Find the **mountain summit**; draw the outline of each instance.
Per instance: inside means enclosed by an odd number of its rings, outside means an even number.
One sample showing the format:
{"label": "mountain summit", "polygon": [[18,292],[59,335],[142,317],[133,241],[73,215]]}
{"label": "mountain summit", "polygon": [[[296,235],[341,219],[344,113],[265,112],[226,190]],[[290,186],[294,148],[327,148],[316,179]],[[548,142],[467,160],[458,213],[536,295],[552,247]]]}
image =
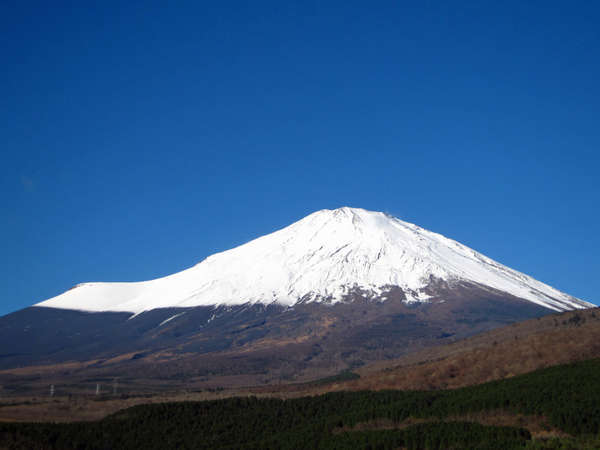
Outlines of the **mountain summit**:
{"label": "mountain summit", "polygon": [[520,298],[552,310],[561,311],[593,306],[501,264],[457,242],[386,214],[357,208],[344,207],[339,209],[318,211],[283,229],[256,239],[233,249],[212,255],[193,267],[166,277],[148,281],[128,283],[84,283],[58,296],[40,303],[35,306],[88,311],[113,311],[139,313],[158,308],[187,308],[191,307],[274,303],[287,306],[309,302],[334,303],[346,300],[351,294],[359,292],[361,296],[385,301],[389,292],[401,289],[405,303],[427,302],[436,296],[434,287],[442,282],[446,287],[465,282]]}

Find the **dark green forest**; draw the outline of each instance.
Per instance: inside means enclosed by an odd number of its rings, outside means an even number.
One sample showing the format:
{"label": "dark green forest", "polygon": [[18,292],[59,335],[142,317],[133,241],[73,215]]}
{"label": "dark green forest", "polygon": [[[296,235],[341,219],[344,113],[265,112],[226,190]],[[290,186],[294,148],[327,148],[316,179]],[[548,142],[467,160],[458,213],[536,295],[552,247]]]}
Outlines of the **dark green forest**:
{"label": "dark green forest", "polygon": [[[396,448],[427,449],[600,448],[600,360],[596,359],[542,370],[513,378],[455,390],[439,391],[418,391],[338,392],[317,396],[284,400],[272,398],[232,398],[213,401],[141,405],[121,411],[98,422],[62,424],[22,424],[12,423],[0,425],[0,448],[17,449],[110,449],[133,448],[157,449],[180,448],[229,449],[302,449],[306,448],[345,449],[355,448],[388,449]],[[544,440],[533,440],[529,431],[523,428],[492,426],[446,419],[467,414],[498,410],[535,416],[543,416],[550,426],[571,436]],[[396,429],[356,430],[356,425],[377,421],[399,424],[410,418],[418,422],[420,418],[428,421]]]}

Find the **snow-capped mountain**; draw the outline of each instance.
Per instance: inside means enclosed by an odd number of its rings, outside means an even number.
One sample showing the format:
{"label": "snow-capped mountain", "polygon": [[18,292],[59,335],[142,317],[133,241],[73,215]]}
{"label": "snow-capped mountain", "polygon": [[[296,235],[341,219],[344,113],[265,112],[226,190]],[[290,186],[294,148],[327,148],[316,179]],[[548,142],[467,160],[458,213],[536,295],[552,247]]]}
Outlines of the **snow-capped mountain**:
{"label": "snow-capped mountain", "polygon": [[285,228],[224,252],[212,255],[193,267],[166,277],[148,281],[125,283],[83,283],[60,295],[40,303],[35,306],[98,312],[105,311],[139,313],[159,308],[185,308],[214,305],[269,304],[275,303],[287,306],[310,302],[336,303],[342,301],[352,292],[360,291],[363,296],[385,301],[390,290],[401,288],[405,302],[428,302],[432,295],[430,286],[433,281],[443,281],[450,285],[462,282],[472,283],[517,297],[555,311],[562,311],[593,306],[501,264],[457,242],[386,214],[355,208],[344,207],[339,209],[318,211]]}
{"label": "snow-capped mountain", "polygon": [[[28,366],[45,366],[57,371],[56,384],[80,386],[92,380],[119,377],[137,385],[137,380],[154,384],[157,389],[229,384],[242,386],[314,379],[373,362],[389,360],[426,347],[435,346],[514,323],[562,311],[593,306],[502,265],[457,242],[385,214],[352,208],[318,211],[285,228],[233,249],[210,256],[190,269],[159,279],[129,283],[84,283],[56,297],[0,318],[0,370]],[[35,390],[44,383],[35,376],[24,384]],[[0,384],[13,382],[10,373],[4,381],[0,373]]]}

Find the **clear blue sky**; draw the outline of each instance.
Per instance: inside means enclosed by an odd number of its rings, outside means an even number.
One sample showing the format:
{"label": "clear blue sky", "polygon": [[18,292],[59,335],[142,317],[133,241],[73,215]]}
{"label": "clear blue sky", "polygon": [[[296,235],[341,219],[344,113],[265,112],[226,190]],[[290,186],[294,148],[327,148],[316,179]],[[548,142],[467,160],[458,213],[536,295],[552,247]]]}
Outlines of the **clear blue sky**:
{"label": "clear blue sky", "polygon": [[598,303],[600,192],[600,7],[598,2],[535,1],[481,2],[367,2],[363,1],[295,2],[95,2],[3,2],[0,7],[1,59],[0,81],[1,211],[0,315],[56,295],[77,283],[87,281],[137,281],[162,276],[187,268],[207,256],[283,227],[316,210],[346,205],[386,211],[466,244],[503,263],[583,299]]}

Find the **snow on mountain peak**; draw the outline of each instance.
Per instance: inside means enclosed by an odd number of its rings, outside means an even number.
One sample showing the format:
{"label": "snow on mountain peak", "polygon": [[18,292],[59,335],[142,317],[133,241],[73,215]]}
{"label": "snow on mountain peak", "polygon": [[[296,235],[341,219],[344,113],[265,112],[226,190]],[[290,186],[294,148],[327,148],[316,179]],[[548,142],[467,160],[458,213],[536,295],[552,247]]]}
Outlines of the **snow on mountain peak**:
{"label": "snow on mountain peak", "polygon": [[408,293],[408,300],[421,301],[427,298],[424,290],[432,277],[452,282],[462,280],[481,284],[556,310],[579,308],[592,306],[498,263],[457,242],[380,212],[375,212],[357,208],[343,207],[332,210],[320,210],[283,229],[258,238],[238,247],[212,255],[190,269],[162,278],[136,283],[85,283],[58,296],[35,305],[50,307],[96,311],[124,311],[136,313],[162,307],[186,307],[208,305],[278,302],[287,305],[292,305],[302,299],[340,301],[353,287],[377,297],[392,286],[398,286]]}

